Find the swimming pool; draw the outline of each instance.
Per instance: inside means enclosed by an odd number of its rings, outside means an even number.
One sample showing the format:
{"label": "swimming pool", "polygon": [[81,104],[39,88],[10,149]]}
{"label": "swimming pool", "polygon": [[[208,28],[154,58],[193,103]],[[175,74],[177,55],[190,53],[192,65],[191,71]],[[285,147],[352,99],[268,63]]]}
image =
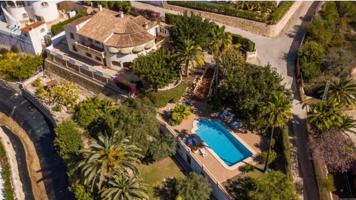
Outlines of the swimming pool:
{"label": "swimming pool", "polygon": [[201,119],[197,122],[197,126],[195,132],[217,155],[226,165],[230,167],[243,160],[253,155],[251,151],[244,146],[238,139],[234,137],[230,131],[218,120]]}

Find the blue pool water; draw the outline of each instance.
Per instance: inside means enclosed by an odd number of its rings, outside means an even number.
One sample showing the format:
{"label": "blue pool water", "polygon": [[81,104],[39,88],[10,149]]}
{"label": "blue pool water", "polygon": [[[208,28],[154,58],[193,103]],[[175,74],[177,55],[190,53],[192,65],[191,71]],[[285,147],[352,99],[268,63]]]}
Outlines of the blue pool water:
{"label": "blue pool water", "polygon": [[198,121],[196,133],[225,163],[226,165],[231,166],[253,155],[252,153],[231,134],[231,133],[220,121],[216,120],[202,119]]}

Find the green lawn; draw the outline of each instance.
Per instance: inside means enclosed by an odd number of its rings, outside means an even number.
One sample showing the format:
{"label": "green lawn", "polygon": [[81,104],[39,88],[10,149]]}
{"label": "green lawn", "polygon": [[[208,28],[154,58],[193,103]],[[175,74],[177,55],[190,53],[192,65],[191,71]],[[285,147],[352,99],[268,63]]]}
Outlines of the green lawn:
{"label": "green lawn", "polygon": [[141,175],[141,177],[144,181],[146,183],[149,185],[149,193],[150,199],[159,199],[158,197],[154,195],[154,189],[155,187],[159,187],[162,185],[162,181],[166,178],[175,177],[177,178],[184,177],[183,173],[172,158],[168,157],[160,161],[152,163],[153,164],[145,165],[143,164],[139,166],[139,170]]}

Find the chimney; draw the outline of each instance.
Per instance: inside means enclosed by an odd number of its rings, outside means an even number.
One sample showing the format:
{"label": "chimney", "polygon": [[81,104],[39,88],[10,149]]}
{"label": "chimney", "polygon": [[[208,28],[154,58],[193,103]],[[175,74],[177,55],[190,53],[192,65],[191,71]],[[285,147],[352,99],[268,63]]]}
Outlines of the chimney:
{"label": "chimney", "polygon": [[99,4],[98,7],[99,11],[102,11],[103,9],[101,4]]}
{"label": "chimney", "polygon": [[119,13],[120,18],[124,18],[124,14],[121,10]]}

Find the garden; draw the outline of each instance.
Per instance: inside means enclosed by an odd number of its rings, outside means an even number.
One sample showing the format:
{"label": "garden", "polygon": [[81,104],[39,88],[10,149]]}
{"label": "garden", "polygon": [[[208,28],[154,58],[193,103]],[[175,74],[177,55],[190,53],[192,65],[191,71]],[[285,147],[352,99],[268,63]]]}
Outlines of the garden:
{"label": "garden", "polygon": [[15,51],[10,51],[10,52],[5,49],[2,50],[0,54],[0,78],[9,81],[22,81],[30,77],[36,73],[40,68],[43,62],[43,60],[42,56],[38,55],[21,54],[17,53],[16,52],[15,48],[12,49]]}
{"label": "garden", "polygon": [[308,102],[309,109],[307,117],[309,136],[309,147],[313,153],[315,170],[318,184],[320,188],[319,192],[322,199],[330,199],[330,192],[337,194],[345,193],[342,185],[334,185],[334,179],[333,175],[344,177],[347,171],[351,169],[356,158],[355,145],[350,138],[350,134],[354,134],[354,129],[356,126],[356,121],[349,111],[355,109],[356,82],[354,79],[353,72],[355,64],[355,35],[352,33],[355,28],[355,18],[356,4],[349,2],[326,2],[318,14],[312,20],[307,29],[307,33],[303,45],[299,48],[298,55],[298,59],[304,83],[304,90],[307,95],[314,97],[314,101]]}
{"label": "garden", "polygon": [[322,9],[312,20],[307,29],[307,34],[302,45],[298,51],[298,58],[304,82],[304,89],[306,94],[320,99],[327,82],[339,79],[350,79],[356,62],[355,40],[355,36],[353,33],[355,21],[355,4],[350,2],[326,2]]}
{"label": "garden", "polygon": [[271,24],[276,24],[284,15],[289,9],[293,3],[292,1],[283,1],[278,4],[274,1],[258,2],[247,1],[225,2],[218,2],[210,1],[212,2],[200,1],[169,1],[166,3],[170,4],[209,12],[243,18],[255,21]]}
{"label": "garden", "polygon": [[[134,61],[132,70],[143,81],[147,93],[134,99],[130,98],[119,105],[105,98],[93,97],[80,101],[73,86],[65,82],[60,82],[50,87],[44,86],[40,80],[33,83],[37,90],[37,95],[55,107],[58,105],[63,109],[71,112],[71,116],[56,127],[55,147],[67,165],[70,188],[77,200],[102,199],[190,199],[209,200],[212,190],[206,178],[199,174],[191,173],[185,176],[177,166],[173,158],[176,153],[176,137],[160,131],[160,124],[157,118],[157,109],[175,103],[170,111],[167,122],[173,126],[183,123],[193,112],[188,100],[182,101],[183,96],[187,97],[186,93],[190,91],[195,69],[204,66],[206,51],[212,55],[214,63],[214,71],[218,72],[211,84],[212,92],[209,98],[203,100],[213,108],[219,110],[224,107],[230,107],[233,113],[239,116],[247,128],[260,133],[268,142],[268,151],[261,154],[261,162],[255,167],[247,165],[238,178],[247,177],[247,187],[249,198],[260,199],[265,195],[271,195],[280,199],[295,199],[296,193],[290,173],[290,158],[287,124],[291,116],[291,104],[290,91],[285,90],[280,76],[268,66],[263,67],[247,64],[244,59],[240,48],[254,50],[254,43],[242,37],[225,32],[224,27],[219,27],[214,23],[195,15],[188,16],[186,13],[180,16],[172,16],[170,20],[170,47],[140,57]],[[280,184],[284,185],[271,193],[268,189],[273,184]],[[240,181],[231,180],[231,184],[225,187],[236,188]],[[175,86],[166,90],[161,89],[171,84]]]}

